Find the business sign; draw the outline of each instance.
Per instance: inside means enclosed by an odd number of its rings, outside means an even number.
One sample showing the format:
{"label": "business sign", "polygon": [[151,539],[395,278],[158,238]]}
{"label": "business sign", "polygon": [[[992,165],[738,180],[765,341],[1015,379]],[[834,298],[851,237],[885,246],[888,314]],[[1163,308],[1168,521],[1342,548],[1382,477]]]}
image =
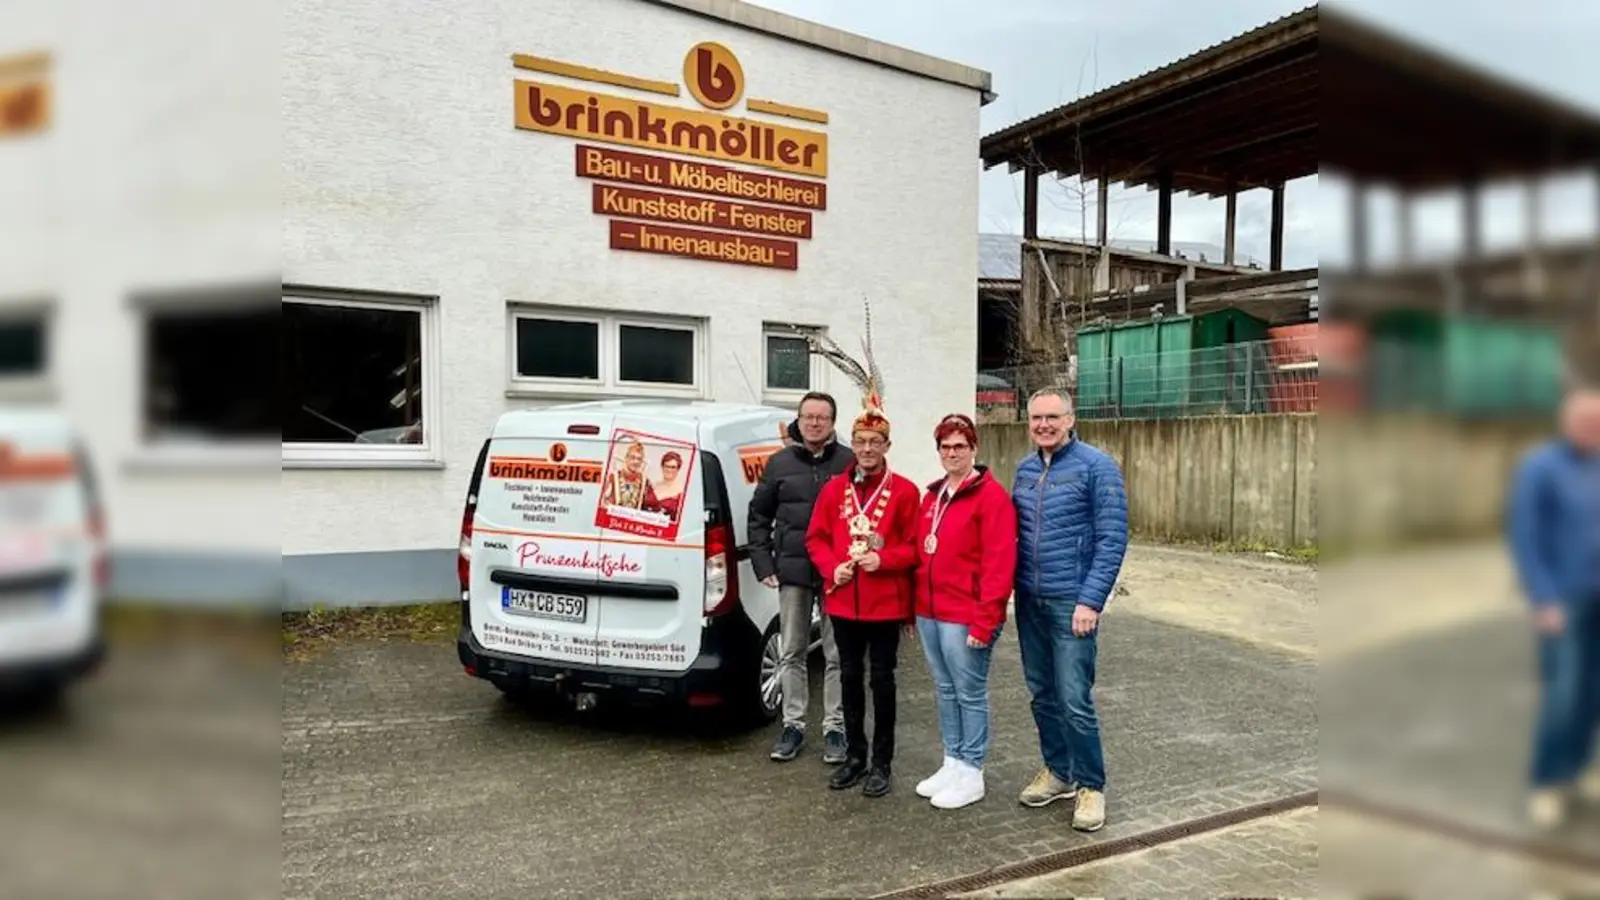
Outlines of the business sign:
{"label": "business sign", "polygon": [[[656,152],[644,153],[580,143],[575,147],[577,177],[593,180],[592,211],[610,218],[610,247],[615,249],[788,270],[798,268],[798,241],[813,237],[813,210],[826,210],[826,184],[810,179],[827,177],[828,135],[818,130],[732,114],[742,99],[746,112],[826,125],[827,113],[745,96],[744,68],[728,47],[708,41],[691,47],[683,62],[683,83],[701,109],[542,81],[514,79],[514,123],[519,129]],[[682,96],[681,85],[520,54],[512,58],[516,68],[674,98]],[[736,163],[756,170],[719,164]]]}
{"label": "business sign", "polygon": [[42,52],[18,56],[0,57],[0,137],[18,136],[44,131],[50,125],[52,108],[52,92],[48,77],[50,57]]}

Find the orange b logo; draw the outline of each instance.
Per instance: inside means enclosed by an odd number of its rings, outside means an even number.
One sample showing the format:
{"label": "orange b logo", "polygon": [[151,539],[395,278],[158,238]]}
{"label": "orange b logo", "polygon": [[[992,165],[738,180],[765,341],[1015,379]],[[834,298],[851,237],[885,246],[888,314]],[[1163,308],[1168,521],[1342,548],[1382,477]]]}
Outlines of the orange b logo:
{"label": "orange b logo", "polygon": [[729,48],[715,42],[702,42],[691,48],[684,61],[684,78],[690,92],[698,102],[709,109],[722,110],[731,107],[741,98],[744,88],[744,74],[738,61]]}
{"label": "orange b logo", "polygon": [[567,456],[567,447],[562,443],[555,443],[551,446],[550,453],[551,461],[558,463],[563,462]]}

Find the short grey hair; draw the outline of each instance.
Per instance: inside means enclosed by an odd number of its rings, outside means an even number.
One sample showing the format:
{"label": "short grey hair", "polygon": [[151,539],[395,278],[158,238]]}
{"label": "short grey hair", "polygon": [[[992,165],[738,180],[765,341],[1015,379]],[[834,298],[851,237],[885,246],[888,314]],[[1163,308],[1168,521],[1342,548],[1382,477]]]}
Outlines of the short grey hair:
{"label": "short grey hair", "polygon": [[1073,399],[1067,389],[1056,387],[1045,387],[1034,391],[1028,398],[1028,403],[1030,407],[1033,401],[1042,397],[1053,396],[1061,399],[1070,412],[1074,407]]}

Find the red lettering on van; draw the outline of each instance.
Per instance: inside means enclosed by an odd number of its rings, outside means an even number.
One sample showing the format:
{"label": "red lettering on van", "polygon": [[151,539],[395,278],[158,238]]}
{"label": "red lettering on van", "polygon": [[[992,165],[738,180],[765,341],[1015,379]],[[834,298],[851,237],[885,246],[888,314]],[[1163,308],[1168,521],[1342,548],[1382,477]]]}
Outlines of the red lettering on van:
{"label": "red lettering on van", "polygon": [[606,551],[596,555],[585,549],[581,555],[569,552],[546,552],[537,541],[525,541],[518,547],[518,564],[522,569],[531,566],[597,573],[604,578],[611,578],[619,574],[635,575],[643,572],[643,564],[625,552],[614,554]]}

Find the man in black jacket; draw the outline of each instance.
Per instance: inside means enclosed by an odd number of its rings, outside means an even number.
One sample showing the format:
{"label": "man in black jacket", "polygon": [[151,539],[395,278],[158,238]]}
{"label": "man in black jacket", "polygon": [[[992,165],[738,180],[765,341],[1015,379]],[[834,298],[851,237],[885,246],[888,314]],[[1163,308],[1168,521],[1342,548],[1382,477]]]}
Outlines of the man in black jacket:
{"label": "man in black jacket", "polygon": [[[783,705],[784,730],[770,754],[774,761],[794,760],[804,742],[809,695],[807,656],[813,611],[821,601],[822,578],[809,559],[804,541],[819,491],[828,480],[848,469],[853,460],[852,450],[836,441],[835,428],[837,409],[834,399],[826,393],[810,392],[799,402],[796,420],[788,427],[792,443],[771,457],[754,492],[749,510],[748,533],[754,574],[769,586],[780,590],[780,626],[783,651],[779,674]],[[822,617],[822,637],[825,662],[824,685],[824,763],[839,764],[846,759],[838,655],[830,622]]]}

